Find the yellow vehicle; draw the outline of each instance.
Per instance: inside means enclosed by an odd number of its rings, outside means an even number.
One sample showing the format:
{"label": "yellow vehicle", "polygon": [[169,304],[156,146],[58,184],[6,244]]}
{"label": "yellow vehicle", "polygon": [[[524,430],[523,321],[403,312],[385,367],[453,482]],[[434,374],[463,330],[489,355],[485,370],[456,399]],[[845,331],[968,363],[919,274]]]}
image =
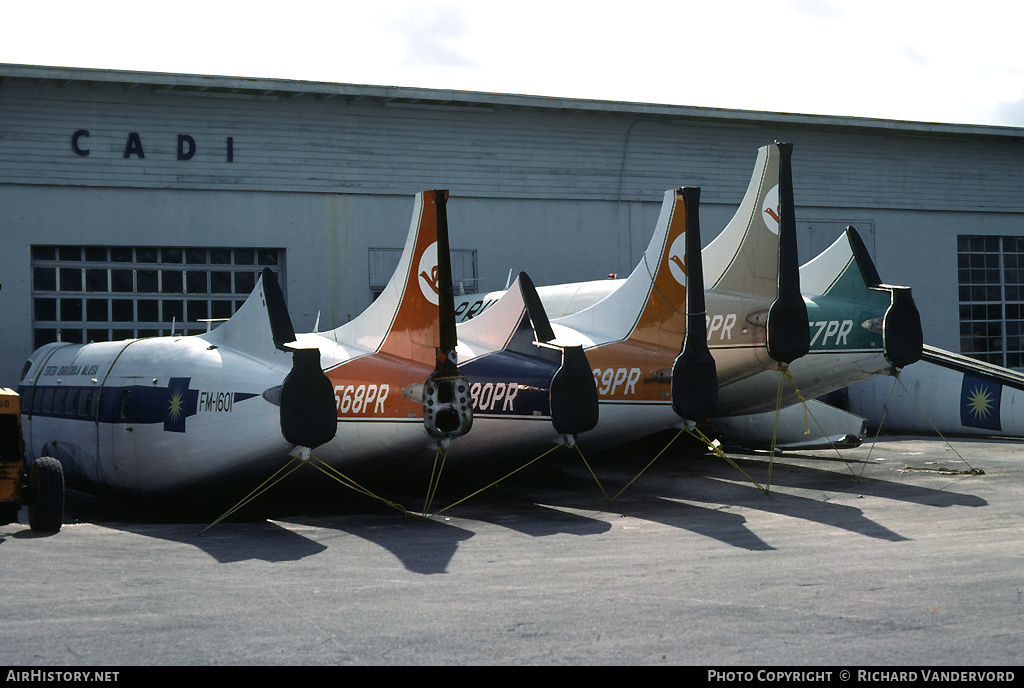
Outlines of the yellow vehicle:
{"label": "yellow vehicle", "polygon": [[51,457],[44,457],[34,460],[27,471],[21,430],[20,407],[20,398],[17,392],[7,388],[0,388],[0,525],[17,521],[21,505],[27,505],[30,528],[35,531],[46,532],[59,531],[62,525],[64,504],[64,480],[62,467],[59,461]]}

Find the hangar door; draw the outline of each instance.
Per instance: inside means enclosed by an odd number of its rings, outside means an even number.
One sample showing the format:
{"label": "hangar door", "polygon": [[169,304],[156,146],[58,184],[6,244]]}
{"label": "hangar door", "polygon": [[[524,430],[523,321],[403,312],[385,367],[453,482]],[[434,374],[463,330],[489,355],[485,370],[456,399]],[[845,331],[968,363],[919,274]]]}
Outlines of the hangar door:
{"label": "hangar door", "polygon": [[230,317],[251,293],[262,269],[269,268],[276,273],[281,284],[287,284],[284,272],[285,249],[270,248],[76,246],[34,245],[32,249],[32,307],[34,344],[35,348],[54,341],[84,343],[176,334],[201,334],[220,321]]}

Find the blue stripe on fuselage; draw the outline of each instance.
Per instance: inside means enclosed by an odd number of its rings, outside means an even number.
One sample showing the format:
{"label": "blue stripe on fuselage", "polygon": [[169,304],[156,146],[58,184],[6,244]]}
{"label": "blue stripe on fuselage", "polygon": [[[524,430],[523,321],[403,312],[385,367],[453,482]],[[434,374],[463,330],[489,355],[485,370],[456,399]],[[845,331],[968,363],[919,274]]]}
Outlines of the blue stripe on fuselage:
{"label": "blue stripe on fuselage", "polygon": [[[149,424],[163,423],[165,431],[182,433],[186,431],[186,419],[200,411],[230,411],[234,403],[258,396],[254,393],[234,392],[204,392],[190,388],[191,378],[171,378],[165,387],[138,385],[105,388],[65,386],[20,386],[19,391],[23,398],[22,414],[28,416],[85,420],[104,423]],[[203,408],[199,408],[201,394],[209,397]]]}
{"label": "blue stripe on fuselage", "polygon": [[561,365],[544,360],[507,351],[498,351],[459,365],[459,370],[465,374],[469,383],[474,413],[485,413],[489,415],[550,417],[550,382]]}

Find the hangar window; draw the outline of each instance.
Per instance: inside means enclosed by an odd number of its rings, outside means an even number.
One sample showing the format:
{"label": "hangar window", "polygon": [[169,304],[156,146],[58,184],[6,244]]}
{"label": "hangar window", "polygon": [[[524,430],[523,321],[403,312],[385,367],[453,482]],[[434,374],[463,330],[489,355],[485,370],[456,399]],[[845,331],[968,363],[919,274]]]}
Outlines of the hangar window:
{"label": "hangar window", "polygon": [[35,348],[54,341],[80,343],[177,334],[200,334],[231,316],[250,294],[262,270],[268,266],[284,285],[284,248],[245,248],[54,246],[32,246],[32,299]]}
{"label": "hangar window", "polygon": [[[382,248],[370,248],[369,253],[369,286],[372,299],[376,299],[387,285],[397,267],[402,253],[402,249]],[[450,249],[453,281],[455,293],[475,293],[477,289],[477,253],[475,249]]]}
{"label": "hangar window", "polygon": [[958,270],[961,353],[980,360],[1010,368],[1024,368],[1024,237],[986,236],[958,236]]}

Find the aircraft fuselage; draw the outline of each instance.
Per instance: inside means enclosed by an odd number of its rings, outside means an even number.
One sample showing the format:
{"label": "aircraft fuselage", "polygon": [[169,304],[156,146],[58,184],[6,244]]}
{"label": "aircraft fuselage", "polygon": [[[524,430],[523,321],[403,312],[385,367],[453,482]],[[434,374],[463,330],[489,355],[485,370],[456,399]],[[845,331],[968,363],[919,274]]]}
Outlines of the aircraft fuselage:
{"label": "aircraft fuselage", "polygon": [[231,350],[218,348],[195,336],[74,345],[55,343],[34,352],[20,387],[26,450],[33,457],[49,455],[61,460],[69,485],[134,494],[157,492],[196,485],[241,470],[260,471],[291,449],[281,435],[279,409],[264,396],[265,391],[279,384],[290,368],[290,358],[282,352],[279,366],[252,359]]}

